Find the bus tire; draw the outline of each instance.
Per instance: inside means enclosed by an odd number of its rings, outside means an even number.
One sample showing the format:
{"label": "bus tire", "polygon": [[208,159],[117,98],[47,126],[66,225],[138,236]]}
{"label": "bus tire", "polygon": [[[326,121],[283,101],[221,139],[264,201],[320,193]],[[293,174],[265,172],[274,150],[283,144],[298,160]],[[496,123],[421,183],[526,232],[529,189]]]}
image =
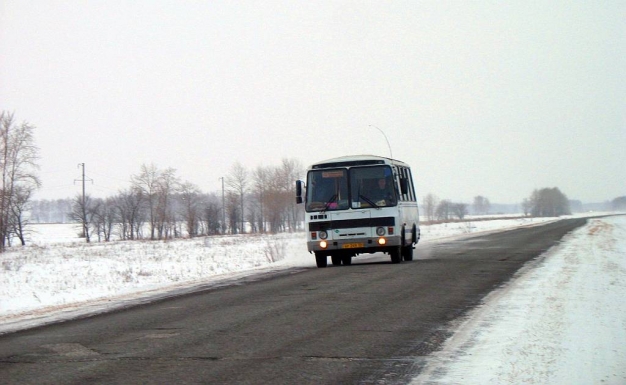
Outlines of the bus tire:
{"label": "bus tire", "polygon": [[403,249],[406,243],[406,230],[405,225],[403,225],[401,231],[401,246]]}
{"label": "bus tire", "polygon": [[318,268],[323,268],[327,267],[327,257],[328,256],[316,253],[315,254],[316,264]]}
{"label": "bus tire", "polygon": [[401,262],[402,260],[401,246],[396,246],[398,247],[392,247],[389,253],[391,260],[392,263],[396,264]]}
{"label": "bus tire", "polygon": [[410,246],[403,247],[403,257],[405,261],[412,261],[413,259],[413,247],[412,245],[408,245]]}
{"label": "bus tire", "polygon": [[343,256],[342,257],[342,261],[344,266],[348,266],[351,265],[352,261],[352,256],[350,255],[345,255]]}
{"label": "bus tire", "polygon": [[336,255],[332,255],[331,257],[331,261],[333,266],[340,266],[342,262],[342,260],[341,256]]}

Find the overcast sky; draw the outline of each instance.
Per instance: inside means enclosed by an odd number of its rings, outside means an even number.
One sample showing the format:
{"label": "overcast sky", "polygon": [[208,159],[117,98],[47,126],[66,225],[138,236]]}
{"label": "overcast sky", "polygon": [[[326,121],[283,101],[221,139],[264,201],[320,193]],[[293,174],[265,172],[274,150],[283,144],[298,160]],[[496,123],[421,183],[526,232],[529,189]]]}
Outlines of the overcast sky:
{"label": "overcast sky", "polygon": [[72,197],[80,191],[78,163],[85,163],[87,174],[94,182],[86,190],[96,196],[111,196],[130,185],[130,176],[139,173],[140,165],[154,163],[160,168],[175,168],[179,176],[208,192],[221,190],[219,178],[226,175],[236,160],[249,169],[280,164],[282,158],[296,158],[305,166],[324,159],[351,154],[391,155],[383,133],[390,141],[392,156],[411,164],[419,193],[470,203],[475,195],[485,195],[494,203],[518,203],[536,188],[557,186],[570,198],[596,203],[626,194],[626,2],[622,1],[240,1],[50,1],[0,0],[0,110],[14,112],[17,120],[35,124],[43,185],[36,198]]}

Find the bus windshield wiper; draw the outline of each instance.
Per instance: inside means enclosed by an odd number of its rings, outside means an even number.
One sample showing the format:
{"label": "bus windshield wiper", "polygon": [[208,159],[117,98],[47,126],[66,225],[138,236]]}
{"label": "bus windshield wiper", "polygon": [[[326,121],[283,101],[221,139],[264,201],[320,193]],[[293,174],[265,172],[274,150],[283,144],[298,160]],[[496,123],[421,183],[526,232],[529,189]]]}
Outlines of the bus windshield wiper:
{"label": "bus windshield wiper", "polygon": [[367,197],[363,195],[359,194],[359,198],[363,199],[365,202],[369,204],[373,207],[377,208],[377,209],[381,207],[377,205],[377,204]]}
{"label": "bus windshield wiper", "polygon": [[323,210],[320,212],[323,212],[327,211],[330,207],[330,206],[337,198],[337,194],[334,194],[325,204],[325,206]]}

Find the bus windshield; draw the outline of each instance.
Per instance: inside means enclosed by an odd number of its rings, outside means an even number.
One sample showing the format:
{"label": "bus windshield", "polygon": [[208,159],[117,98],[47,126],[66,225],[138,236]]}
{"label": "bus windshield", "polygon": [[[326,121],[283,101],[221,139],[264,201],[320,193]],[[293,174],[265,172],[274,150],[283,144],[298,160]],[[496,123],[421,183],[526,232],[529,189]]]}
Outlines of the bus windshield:
{"label": "bus windshield", "polygon": [[395,206],[397,202],[395,185],[391,168],[388,166],[377,166],[373,167],[358,167],[350,169],[350,181],[352,202],[350,207],[354,208]]}
{"label": "bus windshield", "polygon": [[311,170],[308,175],[307,188],[306,211],[322,211],[345,210],[349,208],[378,208],[388,206],[395,206],[397,202],[397,195],[391,167],[387,166],[371,166],[369,167],[358,167],[321,170]]}
{"label": "bus windshield", "polygon": [[308,174],[306,211],[346,210],[349,206],[348,199],[348,186],[347,169],[334,169],[330,170],[322,170],[310,171]]}

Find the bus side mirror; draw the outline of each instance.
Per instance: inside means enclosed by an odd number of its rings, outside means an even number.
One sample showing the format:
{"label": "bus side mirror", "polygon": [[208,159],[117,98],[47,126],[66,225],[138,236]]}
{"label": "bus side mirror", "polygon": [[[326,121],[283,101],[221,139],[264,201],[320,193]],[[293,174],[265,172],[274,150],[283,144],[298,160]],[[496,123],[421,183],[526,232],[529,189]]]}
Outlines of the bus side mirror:
{"label": "bus side mirror", "polygon": [[401,193],[404,195],[408,194],[408,181],[406,178],[402,178],[401,177],[400,182]]}
{"label": "bus side mirror", "polygon": [[297,180],[296,183],[296,203],[299,204],[303,203],[303,197],[302,195],[303,191],[303,187],[304,183],[300,180]]}

